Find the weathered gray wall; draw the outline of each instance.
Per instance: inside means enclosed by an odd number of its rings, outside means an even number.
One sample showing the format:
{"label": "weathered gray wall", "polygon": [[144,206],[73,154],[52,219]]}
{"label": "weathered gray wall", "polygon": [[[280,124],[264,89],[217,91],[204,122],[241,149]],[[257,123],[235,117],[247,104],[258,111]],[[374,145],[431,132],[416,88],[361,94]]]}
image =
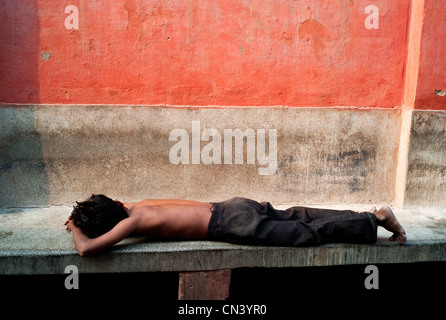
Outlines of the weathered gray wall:
{"label": "weathered gray wall", "polygon": [[46,167],[46,161],[43,156],[42,143],[41,135],[36,131],[34,126],[35,118],[34,108],[30,107],[15,107],[13,108],[0,108],[0,205],[17,206],[40,205],[49,203],[49,194],[50,194],[48,177]]}
{"label": "weathered gray wall", "polygon": [[405,206],[431,206],[442,207],[446,206],[446,111],[420,111],[413,111],[410,146],[408,161],[408,167]]}
{"label": "weathered gray wall", "polygon": [[[216,201],[235,196],[243,196],[280,203],[374,203],[391,202],[394,198],[394,186],[400,126],[400,112],[396,110],[371,110],[304,108],[234,108],[230,109],[196,108],[111,106],[37,106],[0,108],[1,143],[0,164],[1,193],[0,206],[70,204],[94,193],[103,193],[127,202],[147,198],[181,198]],[[246,163],[246,154],[242,164],[172,164],[168,153],[176,141],[169,141],[169,135],[173,129],[185,129],[191,137],[192,121],[200,121],[201,131],[212,128],[220,132],[222,138],[225,129],[267,129],[277,129],[277,172],[272,175],[259,175],[258,169],[268,165]],[[201,148],[209,143],[202,141]]]}

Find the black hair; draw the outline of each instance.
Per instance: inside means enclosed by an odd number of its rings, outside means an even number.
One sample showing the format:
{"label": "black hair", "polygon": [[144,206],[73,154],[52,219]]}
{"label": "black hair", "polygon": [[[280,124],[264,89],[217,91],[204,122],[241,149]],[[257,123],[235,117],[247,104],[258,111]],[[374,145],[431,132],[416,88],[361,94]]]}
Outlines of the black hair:
{"label": "black hair", "polygon": [[79,227],[84,234],[91,238],[97,237],[109,231],[120,221],[128,217],[126,210],[121,202],[112,200],[104,195],[93,195],[85,201],[76,203],[70,217],[73,221],[75,226]]}

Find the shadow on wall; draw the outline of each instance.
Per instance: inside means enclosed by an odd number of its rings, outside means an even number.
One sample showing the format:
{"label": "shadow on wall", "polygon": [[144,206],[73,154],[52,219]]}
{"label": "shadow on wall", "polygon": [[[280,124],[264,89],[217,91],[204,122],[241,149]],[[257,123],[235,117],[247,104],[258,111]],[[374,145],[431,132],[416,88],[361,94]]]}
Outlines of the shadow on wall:
{"label": "shadow on wall", "polygon": [[[0,105],[0,206],[24,206],[45,205],[49,204],[49,184],[42,152],[42,143],[40,135],[35,131],[34,107],[4,107]],[[0,102],[21,103],[40,103],[38,65],[40,57],[39,22],[38,8],[36,0],[24,0],[22,1],[0,1],[0,10],[3,14],[0,23]]]}
{"label": "shadow on wall", "polygon": [[40,59],[39,18],[39,14],[36,0],[24,0],[22,1],[0,1],[0,11],[2,14],[0,21],[0,47],[1,51],[0,60],[0,102],[15,103],[39,103],[39,88],[38,59]]}

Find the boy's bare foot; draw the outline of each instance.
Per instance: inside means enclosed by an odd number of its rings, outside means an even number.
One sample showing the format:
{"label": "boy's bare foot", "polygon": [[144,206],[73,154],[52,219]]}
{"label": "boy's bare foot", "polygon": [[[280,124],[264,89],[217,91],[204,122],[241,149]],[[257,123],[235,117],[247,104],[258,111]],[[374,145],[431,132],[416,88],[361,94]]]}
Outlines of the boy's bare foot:
{"label": "boy's bare foot", "polygon": [[394,233],[389,239],[391,241],[397,240],[400,245],[406,243],[407,237],[405,231],[394,215],[392,209],[388,206],[384,206],[374,213],[377,219],[379,225],[383,227],[387,230]]}

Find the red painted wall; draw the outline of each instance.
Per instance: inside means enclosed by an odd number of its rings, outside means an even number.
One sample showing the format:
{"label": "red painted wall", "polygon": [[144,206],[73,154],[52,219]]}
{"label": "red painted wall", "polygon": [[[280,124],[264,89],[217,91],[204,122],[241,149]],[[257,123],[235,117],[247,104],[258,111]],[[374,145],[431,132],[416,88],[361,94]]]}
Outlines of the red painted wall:
{"label": "red painted wall", "polygon": [[446,110],[446,94],[443,96],[435,94],[435,90],[441,90],[446,92],[446,1],[442,0],[425,0],[425,15],[422,32],[421,44],[419,73],[415,103],[415,108],[420,109],[429,109]]}
{"label": "red painted wall", "polygon": [[[214,1],[134,0],[97,1],[76,0],[58,1],[26,0],[14,1],[0,0],[0,9],[3,17],[0,21],[0,102],[14,103],[159,104],[179,105],[264,106],[273,105],[312,106],[398,107],[402,104],[407,53],[407,34],[410,0],[392,1],[388,0],[296,1],[218,0]],[[446,49],[444,1],[428,1],[426,17],[433,20],[424,24],[420,72],[420,78],[444,85],[445,61],[441,54]],[[432,87],[423,81],[418,82],[417,104],[421,107],[443,108],[444,100],[430,100]],[[79,11],[79,28],[67,30],[64,20],[70,21],[72,12],[65,13],[65,7],[75,5]],[[370,18],[373,12],[365,10],[371,4],[378,9],[378,20]],[[433,63],[441,66],[431,80],[428,71]],[[438,40],[436,33],[441,28],[443,36]]]}
{"label": "red painted wall", "polygon": [[0,0],[0,102],[24,103],[31,102],[40,102],[39,95],[39,87],[38,62],[40,41],[39,22],[39,11],[34,0],[20,1],[14,1]]}

